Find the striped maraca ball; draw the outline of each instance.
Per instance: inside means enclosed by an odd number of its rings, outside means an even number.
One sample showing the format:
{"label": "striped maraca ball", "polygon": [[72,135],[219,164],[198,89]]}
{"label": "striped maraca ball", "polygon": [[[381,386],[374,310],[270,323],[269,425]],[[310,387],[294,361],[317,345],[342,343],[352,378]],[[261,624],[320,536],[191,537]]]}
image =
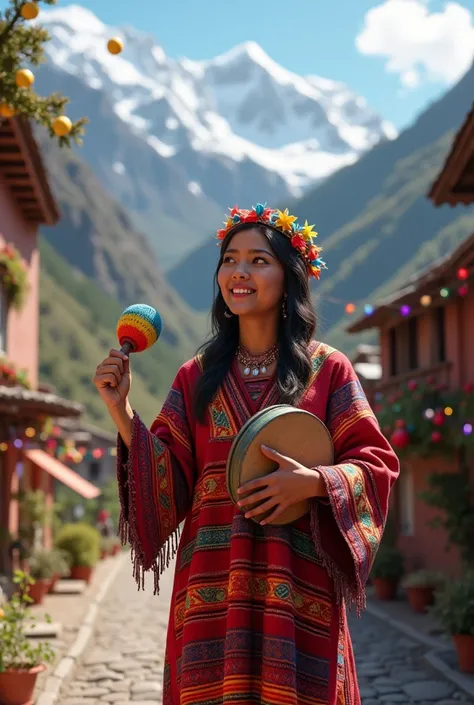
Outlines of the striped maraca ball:
{"label": "striped maraca ball", "polygon": [[158,312],[151,306],[144,304],[135,304],[125,309],[118,320],[117,327],[117,338],[122,347],[126,342],[132,345],[132,352],[141,352],[152,346],[158,339],[162,331],[162,320]]}

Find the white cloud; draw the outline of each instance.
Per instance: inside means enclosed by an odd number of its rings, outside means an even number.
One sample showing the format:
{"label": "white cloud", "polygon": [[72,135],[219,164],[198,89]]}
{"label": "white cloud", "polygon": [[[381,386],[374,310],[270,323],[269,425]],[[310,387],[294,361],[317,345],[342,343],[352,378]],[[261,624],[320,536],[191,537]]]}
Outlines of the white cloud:
{"label": "white cloud", "polygon": [[367,55],[386,57],[386,71],[399,74],[401,85],[407,89],[415,89],[424,80],[440,82],[448,85],[457,82],[470,66],[474,57],[474,31],[473,18],[469,10],[456,2],[447,2],[441,12],[430,12],[427,0],[386,0],[367,12],[364,19],[364,27],[355,39],[356,46],[360,53]]}

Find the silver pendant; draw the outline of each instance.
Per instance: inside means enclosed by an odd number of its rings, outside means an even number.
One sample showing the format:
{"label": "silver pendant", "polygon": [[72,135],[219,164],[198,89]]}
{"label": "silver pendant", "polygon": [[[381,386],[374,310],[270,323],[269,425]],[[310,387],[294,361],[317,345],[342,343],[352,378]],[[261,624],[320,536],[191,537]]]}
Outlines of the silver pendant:
{"label": "silver pendant", "polygon": [[252,375],[254,376],[258,376],[259,374],[259,370],[258,368],[254,368],[252,371]]}
{"label": "silver pendant", "polygon": [[250,368],[248,367],[246,367],[243,372],[244,372],[244,375],[247,376],[250,374]]}
{"label": "silver pendant", "polygon": [[264,365],[263,364],[260,368],[260,373],[262,374],[266,374],[267,370],[266,366]]}

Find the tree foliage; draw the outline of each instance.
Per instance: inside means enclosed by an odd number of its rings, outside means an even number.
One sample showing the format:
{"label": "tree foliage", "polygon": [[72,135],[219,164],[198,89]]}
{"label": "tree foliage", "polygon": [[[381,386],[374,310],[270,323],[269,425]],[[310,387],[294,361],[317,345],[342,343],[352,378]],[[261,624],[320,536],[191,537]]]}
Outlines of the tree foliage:
{"label": "tree foliage", "polygon": [[21,87],[17,85],[17,72],[22,69],[33,69],[45,60],[44,46],[50,39],[48,32],[35,21],[27,20],[22,15],[25,5],[54,5],[57,0],[37,0],[36,4],[23,0],[9,0],[9,5],[0,15],[0,105],[3,109],[3,117],[7,116],[8,111],[31,119],[48,130],[51,137],[57,140],[60,146],[70,146],[72,141],[79,143],[88,119],[84,118],[72,123],[71,131],[66,135],[59,136],[54,132],[53,125],[56,118],[65,114],[65,109],[69,101],[68,98],[57,92],[45,97],[38,95],[34,90],[34,84],[29,87]]}

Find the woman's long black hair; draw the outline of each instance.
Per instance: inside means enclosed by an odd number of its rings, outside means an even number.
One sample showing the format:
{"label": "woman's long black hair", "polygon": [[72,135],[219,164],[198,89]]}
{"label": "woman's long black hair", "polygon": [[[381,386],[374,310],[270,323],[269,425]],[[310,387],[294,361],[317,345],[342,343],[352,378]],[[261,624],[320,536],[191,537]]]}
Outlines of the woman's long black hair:
{"label": "woman's long black hair", "polygon": [[259,224],[247,223],[237,227],[228,234],[222,244],[220,257],[216,270],[214,284],[215,297],[211,313],[212,321],[212,337],[200,349],[203,372],[196,385],[194,405],[197,419],[203,423],[208,407],[223,382],[232,362],[239,340],[239,325],[237,316],[225,317],[226,305],[217,282],[217,277],[226,251],[234,235],[241,230],[257,227],[267,239],[274,254],[283,267],[285,276],[285,291],[287,295],[287,318],[281,316],[278,333],[279,351],[277,365],[277,382],[279,391],[280,403],[296,405],[302,396],[311,375],[311,362],[308,345],[314,334],[316,327],[316,316],[312,306],[306,267],[301,257],[285,236],[273,228]]}

